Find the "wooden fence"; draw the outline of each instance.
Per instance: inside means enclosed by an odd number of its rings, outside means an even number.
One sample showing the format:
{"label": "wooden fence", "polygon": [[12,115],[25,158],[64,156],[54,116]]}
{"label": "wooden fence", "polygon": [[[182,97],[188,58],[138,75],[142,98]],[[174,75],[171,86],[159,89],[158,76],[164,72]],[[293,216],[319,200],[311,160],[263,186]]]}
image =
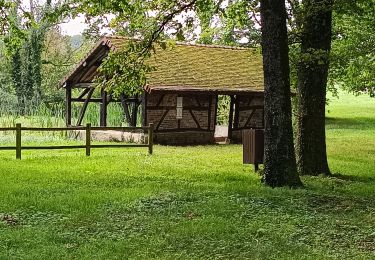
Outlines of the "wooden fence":
{"label": "wooden fence", "polygon": [[[16,159],[21,159],[22,150],[44,150],[67,149],[76,149],[85,148],[86,152],[86,156],[90,156],[91,152],[91,148],[118,148],[141,147],[148,147],[148,153],[151,154],[153,153],[153,134],[154,128],[152,123],[147,127],[92,127],[90,123],[85,126],[72,127],[52,128],[23,127],[19,124],[16,124],[16,127],[4,128],[0,128],[0,131],[16,131],[16,146],[0,146],[0,150],[16,150]],[[72,131],[77,130],[85,131],[85,145],[74,145],[52,146],[22,146],[22,131]],[[146,144],[91,144],[91,131],[107,131],[109,130],[126,131],[132,131],[141,130],[148,131],[148,143]]]}

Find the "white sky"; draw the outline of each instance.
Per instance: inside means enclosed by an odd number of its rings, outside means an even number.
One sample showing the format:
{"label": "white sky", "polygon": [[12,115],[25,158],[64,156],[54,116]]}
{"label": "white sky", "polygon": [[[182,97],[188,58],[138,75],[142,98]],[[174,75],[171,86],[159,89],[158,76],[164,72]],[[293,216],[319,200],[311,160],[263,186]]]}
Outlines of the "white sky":
{"label": "white sky", "polygon": [[[88,28],[88,24],[85,23],[85,20],[83,15],[79,15],[79,16],[73,19],[68,19],[63,23],[59,25],[61,29],[61,33],[65,35],[70,35],[70,36],[82,34],[84,30]],[[23,8],[28,9],[29,9],[30,5],[30,0],[20,0],[22,1]],[[44,4],[46,0],[31,0],[40,4]],[[227,0],[224,0],[222,4],[224,7],[227,3]],[[196,33],[199,34],[200,30],[196,30],[195,34]],[[190,11],[186,15],[190,16]],[[177,17],[177,20],[179,20],[179,17]],[[109,31],[105,33],[110,33]]]}
{"label": "white sky", "polygon": [[[89,26],[85,23],[84,18],[82,14],[74,19],[70,19],[59,25],[61,29],[62,34],[67,35],[72,35],[70,36],[76,35],[84,33],[82,32]],[[22,6],[25,10],[30,10],[30,0],[21,0]],[[34,3],[43,4],[47,1],[45,0],[33,0]]]}
{"label": "white sky", "polygon": [[87,29],[88,25],[85,23],[83,15],[81,15],[73,19],[69,20],[66,22],[59,25],[61,29],[61,33],[65,35],[69,35],[71,36],[75,35],[82,34],[85,29]]}

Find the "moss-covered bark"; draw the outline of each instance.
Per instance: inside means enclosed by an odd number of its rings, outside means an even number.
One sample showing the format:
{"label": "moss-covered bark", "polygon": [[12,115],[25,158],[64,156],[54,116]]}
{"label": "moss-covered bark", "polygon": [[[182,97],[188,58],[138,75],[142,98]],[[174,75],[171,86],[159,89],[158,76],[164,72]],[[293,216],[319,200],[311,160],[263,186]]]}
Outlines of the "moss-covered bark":
{"label": "moss-covered bark", "polygon": [[262,41],[265,87],[265,133],[264,180],[265,184],[272,187],[289,186],[293,187],[302,185],[297,172],[295,154],[293,142],[293,137],[291,113],[291,97],[289,73],[289,64],[285,4],[283,0],[261,0],[261,7],[262,31]]}
{"label": "moss-covered bark", "polygon": [[332,0],[304,0],[304,22],[302,31],[301,56],[298,66],[298,74],[297,95],[298,103],[296,144],[297,165],[299,173],[306,175],[330,174],[327,159],[326,149],[325,122],[325,112],[326,92],[329,64],[329,55],[331,46],[332,30]]}

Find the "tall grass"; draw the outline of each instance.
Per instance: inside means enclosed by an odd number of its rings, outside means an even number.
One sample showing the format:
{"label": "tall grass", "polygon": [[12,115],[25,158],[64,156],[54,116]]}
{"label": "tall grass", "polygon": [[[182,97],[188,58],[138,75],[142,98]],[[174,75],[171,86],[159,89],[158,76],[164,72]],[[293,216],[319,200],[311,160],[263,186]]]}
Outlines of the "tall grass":
{"label": "tall grass", "polygon": [[[20,114],[16,106],[4,102],[0,102],[0,127],[4,128],[15,127],[17,123],[21,123],[23,126],[30,127],[43,127],[47,128],[54,127],[65,127],[65,108],[64,104],[58,103],[47,106],[43,103],[38,105],[34,104],[28,105],[23,115]],[[124,121],[123,110],[120,104],[114,103],[109,103],[108,108],[107,125],[110,126],[128,126]],[[66,139],[68,136],[67,132],[36,132],[28,133],[24,132],[25,140],[40,141],[46,141],[57,139]],[[82,124],[90,123],[94,126],[98,126],[100,121],[100,109],[99,104],[91,103],[87,109]],[[74,104],[72,108],[72,123],[76,125],[83,104]],[[7,132],[0,132],[0,142],[10,141],[14,139],[14,133],[11,131]]]}
{"label": "tall grass", "polygon": [[[63,105],[59,104],[49,107],[43,104],[37,107],[28,107],[24,115],[20,115],[17,110],[9,109],[0,106],[0,127],[14,127],[17,123],[21,123],[26,126],[41,127],[61,127],[65,126],[65,109]],[[126,126],[123,115],[123,110],[120,104],[115,103],[111,103],[108,105],[107,126]],[[89,104],[82,124],[90,123],[93,125],[99,125],[100,118],[99,105],[97,104]],[[72,119],[74,125],[77,122],[82,106],[83,105],[74,105],[72,109]]]}

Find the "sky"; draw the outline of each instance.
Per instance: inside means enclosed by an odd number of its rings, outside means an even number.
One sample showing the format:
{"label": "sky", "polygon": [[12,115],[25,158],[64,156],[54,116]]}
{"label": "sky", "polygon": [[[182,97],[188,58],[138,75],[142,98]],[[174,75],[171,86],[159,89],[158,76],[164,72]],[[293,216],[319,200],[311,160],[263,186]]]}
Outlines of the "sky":
{"label": "sky", "polygon": [[[84,33],[83,32],[88,26],[85,22],[83,15],[81,15],[76,18],[67,20],[59,25],[61,29],[62,34],[67,35],[72,35],[70,36],[76,35]],[[30,0],[21,0],[22,4],[22,7],[26,10],[30,10]],[[45,4],[46,0],[34,0],[34,2],[41,4]]]}
{"label": "sky", "polygon": [[[79,16],[73,19],[67,19],[62,23],[58,25],[61,29],[61,33],[65,35],[69,35],[71,36],[83,34],[84,30],[88,28],[88,24],[85,23],[85,19],[83,15],[79,15]],[[26,10],[29,9],[30,5],[30,0],[21,0],[23,8]],[[44,4],[47,0],[31,0],[33,1],[40,4]],[[195,32],[197,34],[201,33],[200,32],[200,28],[197,28]],[[222,5],[226,5],[227,4],[227,0],[222,1]],[[176,17],[177,19],[182,18],[183,14]],[[191,14],[189,11],[187,14],[189,17]],[[52,0],[52,2],[56,1],[58,0]],[[111,33],[109,32],[103,32],[106,33]]]}
{"label": "sky", "polygon": [[61,29],[61,33],[65,35],[69,35],[71,36],[81,34],[83,33],[84,29],[85,29],[89,26],[85,23],[84,18],[82,15],[75,18],[76,19],[71,19],[59,25]]}

